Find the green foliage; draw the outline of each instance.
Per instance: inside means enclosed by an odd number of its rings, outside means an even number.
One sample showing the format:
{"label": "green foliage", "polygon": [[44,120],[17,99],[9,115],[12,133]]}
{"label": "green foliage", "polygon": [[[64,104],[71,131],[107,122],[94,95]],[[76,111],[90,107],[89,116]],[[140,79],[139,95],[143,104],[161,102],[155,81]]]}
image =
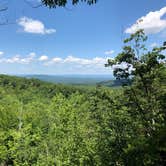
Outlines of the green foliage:
{"label": "green foliage", "polygon": [[[57,8],[55,7],[60,6],[65,7],[68,2],[68,0],[42,0],[42,3],[47,6],[51,8]],[[97,1],[98,0],[72,0],[72,5],[76,5],[80,2],[85,2],[89,5],[95,4]]]}
{"label": "green foliage", "polygon": [[109,60],[107,66],[126,63],[127,67],[122,69],[114,68],[114,75],[121,81],[129,81],[130,85],[117,88],[108,88],[100,86],[91,88],[87,87],[77,87],[60,85],[48,83],[33,79],[29,79],[0,75],[0,165],[29,166],[50,166],[54,165],[61,166],[61,165],[68,166],[94,166],[154,166],[159,165],[161,166],[166,164],[166,118],[165,109],[166,89],[165,85],[166,71],[164,60],[165,56],[163,51],[166,47],[155,48],[150,51],[146,51],[144,43],[147,39],[141,29],[135,34],[131,35],[129,39],[125,40],[125,44],[129,43],[129,45],[124,47],[123,51],[113,60]]}
{"label": "green foliage", "polygon": [[[124,47],[122,52],[113,60],[108,60],[108,64],[105,66],[114,66],[114,76],[118,79],[128,79],[129,82],[132,82],[132,85],[124,88],[123,95],[125,97],[125,101],[124,105],[127,106],[127,110],[130,116],[135,120],[136,126],[136,132],[135,134],[136,138],[128,144],[128,147],[124,149],[125,163],[128,165],[162,165],[166,162],[165,158],[166,154],[165,147],[161,150],[159,148],[163,142],[163,137],[165,137],[164,130],[166,122],[165,106],[166,92],[165,83],[166,77],[165,58],[164,51],[166,47],[164,46],[158,48],[154,48],[148,52],[144,44],[147,39],[142,29],[133,34],[123,42],[126,44],[129,43],[129,45]],[[121,67],[121,63],[126,64],[126,67]],[[157,139],[161,144],[156,143]],[[159,133],[158,137],[156,137],[156,133]]]}
{"label": "green foliage", "polygon": [[[49,84],[35,80],[29,80],[21,78],[5,76],[3,75],[0,80],[1,85],[0,92],[1,95],[0,100],[0,122],[1,120],[0,129],[0,163],[3,165],[94,165],[98,163],[99,159],[96,148],[97,148],[97,134],[96,130],[97,126],[95,120],[91,117],[90,106],[87,98],[89,93],[89,90],[87,93],[79,91],[79,89],[73,89],[67,86],[65,91],[64,86],[58,86],[53,84]],[[15,81],[15,87],[11,86]],[[24,83],[24,89],[22,89],[22,83]],[[55,90],[54,95],[52,94],[52,90]]]}

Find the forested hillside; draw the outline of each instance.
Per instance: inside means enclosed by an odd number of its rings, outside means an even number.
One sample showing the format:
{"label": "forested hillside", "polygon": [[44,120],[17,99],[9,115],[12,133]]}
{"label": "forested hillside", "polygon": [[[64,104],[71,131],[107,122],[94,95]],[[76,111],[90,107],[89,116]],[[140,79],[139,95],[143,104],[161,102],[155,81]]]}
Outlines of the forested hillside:
{"label": "forested hillside", "polygon": [[107,120],[109,113],[109,109],[115,107],[111,104],[121,92],[116,90],[116,95],[113,95],[113,90],[99,89],[88,90],[78,89],[73,87],[46,83],[38,80],[21,78],[2,75],[0,77],[0,91],[1,95],[0,102],[0,122],[1,120],[0,129],[0,155],[0,161],[2,165],[61,165],[94,165],[102,162],[100,156],[103,152],[98,149],[105,145],[105,143],[99,147],[99,143],[104,139],[103,127],[108,125]]}
{"label": "forested hillside", "polygon": [[33,78],[48,82],[57,83],[55,84],[59,83],[67,85],[88,85],[92,86],[104,81],[112,80],[115,79],[111,76],[113,75],[23,75],[23,77],[28,78]]}
{"label": "forested hillside", "polygon": [[137,55],[137,49],[144,49],[143,44],[146,39],[144,32],[140,30],[124,41],[127,45],[130,41],[130,45],[124,47],[122,52],[114,59],[108,60],[107,66],[112,66],[126,62],[127,68],[114,67],[114,76],[119,80],[124,79],[129,81],[122,86],[116,89],[99,86],[92,88],[82,88],[71,86],[67,86],[60,84],[54,84],[34,79],[30,79],[1,75],[0,78],[0,165],[4,166],[8,165],[29,166],[29,165],[50,166],[56,165],[61,166],[76,166],[80,165],[93,166],[134,166],[161,166],[166,164],[166,116],[165,109],[166,93],[165,80],[166,76],[165,57],[163,53],[165,46],[160,47],[144,53],[141,57]]}
{"label": "forested hillside", "polygon": [[[127,89],[106,89],[101,87],[88,90],[79,89],[72,87],[42,82],[38,80],[21,78],[2,75],[0,77],[0,161],[1,165],[90,165],[164,165],[165,159],[165,152],[166,148],[165,141],[165,115],[161,112],[154,112],[155,116],[149,112],[139,112],[137,106],[133,105],[135,101],[130,99],[129,94],[124,95]],[[160,101],[162,105],[154,106],[164,111],[164,98],[160,95]],[[146,99],[142,97],[139,101],[144,103]],[[154,120],[154,125],[149,121]],[[149,120],[143,118],[148,118]]]}

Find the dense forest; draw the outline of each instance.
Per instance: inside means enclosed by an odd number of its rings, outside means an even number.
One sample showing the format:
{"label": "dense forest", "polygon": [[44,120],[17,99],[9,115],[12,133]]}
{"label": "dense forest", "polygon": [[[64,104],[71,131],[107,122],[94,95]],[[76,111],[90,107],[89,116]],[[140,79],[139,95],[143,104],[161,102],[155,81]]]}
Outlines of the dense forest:
{"label": "dense forest", "polygon": [[[125,40],[125,45],[122,52],[113,60],[109,60],[107,66],[114,66],[114,74],[117,80],[125,79],[129,81],[119,88],[108,88],[101,86],[97,86],[93,88],[85,88],[50,83],[34,79],[21,78],[12,76],[0,75],[0,166],[10,165],[27,166],[31,165],[48,166],[76,166],[80,165],[89,166],[145,166],[161,166],[166,164],[166,115],[165,111],[166,89],[165,81],[166,71],[164,59],[165,57],[163,51],[165,47],[154,48],[150,51],[145,50],[142,43],[146,41],[145,33],[141,30]],[[115,67],[117,64],[121,64],[122,62],[126,62],[126,68]],[[138,57],[138,51],[143,55]]]}

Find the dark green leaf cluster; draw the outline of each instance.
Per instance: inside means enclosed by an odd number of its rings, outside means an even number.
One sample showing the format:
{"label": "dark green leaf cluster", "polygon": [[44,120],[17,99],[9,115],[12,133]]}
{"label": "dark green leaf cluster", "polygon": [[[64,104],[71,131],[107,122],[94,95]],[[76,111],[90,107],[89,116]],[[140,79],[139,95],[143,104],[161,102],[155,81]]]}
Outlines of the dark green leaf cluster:
{"label": "dark green leaf cluster", "polygon": [[[124,149],[126,154],[125,155],[125,160],[128,164],[126,165],[164,165],[166,162],[166,148],[165,144],[163,140],[166,136],[165,132],[166,124],[165,102],[166,98],[166,88],[165,84],[166,80],[165,51],[164,53],[165,47],[164,45],[158,48],[154,48],[150,51],[147,51],[144,43],[147,39],[142,29],[133,34],[123,42],[126,44],[127,42],[129,45],[124,47],[122,52],[113,60],[108,60],[108,64],[105,66],[118,66],[113,68],[114,72],[114,76],[118,79],[127,79],[132,82],[131,86],[125,86],[123,93],[123,97],[125,97],[125,103],[123,103],[127,108],[128,112],[134,121],[133,122],[136,128],[135,129],[136,133],[135,134],[136,137],[127,145],[128,147]],[[122,63],[126,64],[126,68],[122,68]]]}
{"label": "dark green leaf cluster", "polygon": [[[114,68],[113,73],[114,71],[114,76],[118,79],[127,79],[135,77],[133,76],[138,76],[142,77],[145,73],[151,72],[152,68],[154,69],[158,68],[163,65],[165,57],[165,56],[162,51],[166,49],[166,47],[164,46],[159,47],[161,48],[153,48],[153,50],[148,52],[145,46],[145,43],[147,39],[147,35],[146,37],[143,30],[139,30],[135,33],[133,35],[132,33],[130,37],[124,40],[124,43],[129,45],[125,45],[123,48],[123,51],[120,53],[118,55],[115,59],[109,59],[107,64],[105,65],[106,67],[113,66]],[[162,62],[163,60],[163,64]]]}
{"label": "dark green leaf cluster", "polygon": [[[61,7],[65,7],[67,5],[68,1],[69,0],[42,0],[42,3],[47,6],[51,8],[55,8],[59,6]],[[85,2],[89,5],[95,4],[97,1],[98,0],[72,0],[72,4],[75,5],[76,5],[80,2]]]}

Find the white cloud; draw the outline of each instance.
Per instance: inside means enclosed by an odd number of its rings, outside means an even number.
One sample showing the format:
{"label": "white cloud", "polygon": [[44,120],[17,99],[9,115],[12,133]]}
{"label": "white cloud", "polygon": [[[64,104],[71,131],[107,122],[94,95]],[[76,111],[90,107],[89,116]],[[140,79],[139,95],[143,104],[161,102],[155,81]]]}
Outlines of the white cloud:
{"label": "white cloud", "polygon": [[65,63],[74,63],[84,65],[88,65],[92,62],[90,61],[92,60],[88,59],[75,57],[71,55],[67,57],[62,61]]}
{"label": "white cloud", "polygon": [[153,48],[158,46],[158,44],[157,43],[153,43],[149,46]]}
{"label": "white cloud", "polygon": [[79,58],[72,56],[68,56],[68,57],[64,59],[64,62],[71,63],[80,63],[82,59],[80,58]]}
{"label": "white cloud", "polygon": [[[14,73],[12,72],[21,73],[35,73],[33,74],[37,73],[58,74],[67,74],[65,73],[72,74],[102,74],[100,73],[108,74],[112,72],[112,68],[105,68],[104,65],[107,61],[109,57],[102,57],[82,58],[74,56],[71,55],[64,58],[58,57],[53,57],[52,59],[45,55],[39,56],[37,57],[35,53],[31,53],[25,56],[21,55],[15,55],[11,57],[0,57],[0,61],[1,65],[0,66],[1,72],[11,71],[9,72]],[[37,62],[42,62],[40,63]]]}
{"label": "white cloud", "polygon": [[166,29],[166,19],[162,19],[162,18],[166,13],[166,7],[164,7],[158,11],[150,12],[145,16],[142,17],[137,20],[135,24],[134,24],[130,27],[125,30],[125,33],[134,33],[138,30],[140,29],[144,29],[145,33],[148,34],[153,34],[158,33],[165,29]]}
{"label": "white cloud", "polygon": [[105,51],[105,55],[111,55],[116,51],[112,50],[107,50],[109,51]]}
{"label": "white cloud", "polygon": [[108,74],[112,73],[112,68],[106,68],[105,65],[106,64],[109,57],[102,57],[86,58],[82,58],[70,55],[64,58],[57,57],[53,58],[50,60],[42,64],[48,67],[46,68],[51,70],[51,73],[53,69],[55,73],[60,73],[81,74],[79,73],[84,74],[102,74],[100,73]]}
{"label": "white cloud", "polygon": [[32,18],[25,17],[21,17],[17,22],[19,26],[20,25],[22,27],[24,32],[38,34],[49,34],[54,33],[57,31],[54,29],[49,29],[45,28],[45,26],[41,21],[32,19]]}
{"label": "white cloud", "polygon": [[4,58],[0,59],[1,64],[2,62],[7,63],[16,63],[23,64],[27,64],[31,63],[34,59],[34,58],[36,55],[36,54],[32,52],[33,53],[31,53],[24,58],[23,58],[19,55],[15,55],[14,57],[8,58]]}
{"label": "white cloud", "polygon": [[49,61],[44,64],[44,65],[63,64],[75,64],[85,66],[89,65],[93,65],[104,66],[104,65],[107,61],[108,58],[97,57],[89,59],[76,57],[71,55],[63,59],[58,57],[56,57]]}
{"label": "white cloud", "polygon": [[63,60],[63,59],[59,57],[55,57],[53,58],[49,61],[45,62],[44,65],[47,66],[54,64],[58,64],[64,61]]}
{"label": "white cloud", "polygon": [[0,51],[0,55],[1,57],[4,53],[5,52]]}
{"label": "white cloud", "polygon": [[23,57],[20,55],[16,55],[12,57],[8,58],[0,58],[0,62],[9,63],[29,64],[33,62],[37,62],[38,61],[43,62],[43,65],[49,66],[50,65],[55,65],[59,64],[64,65],[69,65],[69,64],[73,65],[90,66],[104,66],[104,65],[110,57],[100,57],[88,58],[84,58],[76,57],[71,55],[66,57],[67,58],[55,57],[49,60],[49,57],[45,55],[39,56],[41,57],[36,58],[36,54],[33,52],[27,55],[28,56]]}
{"label": "white cloud", "polygon": [[112,66],[112,69],[116,69],[119,68],[125,70],[123,69],[128,69],[128,71],[125,71],[129,73],[130,73],[136,69],[132,67],[134,66],[125,62],[120,63],[122,64],[117,64]]}
{"label": "white cloud", "polygon": [[41,61],[47,61],[48,60],[48,56],[44,55],[40,56],[38,60]]}
{"label": "white cloud", "polygon": [[62,62],[62,58],[56,57],[51,60],[55,63],[57,63]]}

